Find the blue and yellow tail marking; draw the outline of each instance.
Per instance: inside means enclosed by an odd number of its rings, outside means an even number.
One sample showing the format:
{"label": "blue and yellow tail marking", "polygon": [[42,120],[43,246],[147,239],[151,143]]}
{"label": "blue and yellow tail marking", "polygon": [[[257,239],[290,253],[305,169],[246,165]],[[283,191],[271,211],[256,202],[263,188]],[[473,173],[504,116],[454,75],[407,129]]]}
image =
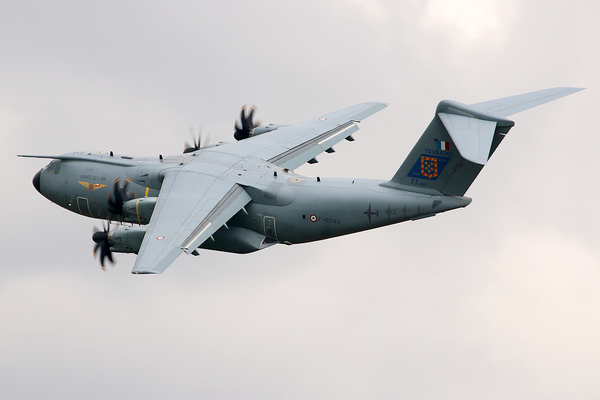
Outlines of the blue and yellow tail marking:
{"label": "blue and yellow tail marking", "polygon": [[440,175],[452,157],[434,156],[425,154],[421,154],[420,158],[415,163],[409,172],[407,176],[411,178],[425,179],[433,181]]}

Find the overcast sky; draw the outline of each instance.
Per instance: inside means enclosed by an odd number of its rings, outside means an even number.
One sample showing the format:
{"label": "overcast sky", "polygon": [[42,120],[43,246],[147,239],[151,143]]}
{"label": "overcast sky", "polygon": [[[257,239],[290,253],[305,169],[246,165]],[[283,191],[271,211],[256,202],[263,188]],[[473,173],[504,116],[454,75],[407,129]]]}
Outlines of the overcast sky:
{"label": "overcast sky", "polygon": [[[359,0],[171,2],[141,1],[7,1],[0,7],[0,165],[3,175],[0,299],[0,397],[8,399],[393,399],[551,399],[600,397],[600,265],[597,162],[598,136],[600,3],[586,0],[536,2],[521,0],[393,1]],[[295,172],[311,176],[390,179],[427,125],[442,98],[472,103],[558,86],[584,86],[587,90],[511,117],[517,123],[469,191],[471,206],[431,218],[311,244],[275,247],[245,256],[205,251],[198,257],[181,257],[161,276],[131,276],[135,255],[117,254],[118,264],[104,273],[92,256],[91,228],[101,223],[73,214],[49,202],[35,191],[30,179],[47,161],[16,158],[16,154],[59,154],[77,150],[110,151],[131,155],[179,154],[191,125],[201,122],[214,141],[232,141],[233,124],[243,104],[255,104],[264,123],[294,123],[365,101],[391,102],[391,106],[362,123],[355,142],[339,143],[335,154],[319,156],[320,164],[303,166]]]}

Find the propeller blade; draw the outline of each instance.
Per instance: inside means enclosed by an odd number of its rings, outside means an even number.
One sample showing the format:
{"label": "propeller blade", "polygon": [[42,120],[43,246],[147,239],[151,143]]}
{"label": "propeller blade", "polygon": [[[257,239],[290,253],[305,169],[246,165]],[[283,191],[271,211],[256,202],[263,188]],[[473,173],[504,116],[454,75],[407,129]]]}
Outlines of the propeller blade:
{"label": "propeller blade", "polygon": [[234,134],[234,138],[239,141],[250,137],[253,130],[257,127],[261,125],[261,122],[256,123],[253,119],[255,110],[257,111],[256,107],[253,106],[247,114],[246,112],[247,104],[241,109],[239,121],[237,119],[234,125],[235,130]]}
{"label": "propeller blade", "polygon": [[122,215],[122,209],[123,203],[130,199],[134,198],[134,194],[127,191],[128,187],[131,182],[131,178],[127,178],[123,180],[117,178],[114,183],[111,193],[109,195],[107,208],[110,213],[116,215]]}
{"label": "propeller blade", "polygon": [[184,150],[184,154],[196,151],[200,149],[201,147],[202,139],[201,141],[202,133],[202,123],[199,123],[198,133],[197,138],[194,134],[193,128],[193,124],[190,128],[190,133],[192,137],[193,141],[193,146],[189,145],[186,141],[185,143]]}
{"label": "propeller blade", "polygon": [[97,258],[97,253],[100,248],[101,250],[101,245],[98,243],[96,243],[93,250],[94,259],[96,260]]}
{"label": "propeller blade", "polygon": [[210,144],[211,140],[211,136],[209,132],[206,137],[205,142],[204,141],[203,147],[205,147]]}
{"label": "propeller blade", "polygon": [[106,258],[113,266],[116,262],[112,255],[110,248],[110,244],[108,240],[108,236],[110,231],[110,224],[108,221],[107,224],[102,231],[94,227],[93,230],[92,240],[96,243],[93,249],[94,258],[97,259],[98,251],[100,252],[100,264],[102,269],[106,271],[105,262]]}

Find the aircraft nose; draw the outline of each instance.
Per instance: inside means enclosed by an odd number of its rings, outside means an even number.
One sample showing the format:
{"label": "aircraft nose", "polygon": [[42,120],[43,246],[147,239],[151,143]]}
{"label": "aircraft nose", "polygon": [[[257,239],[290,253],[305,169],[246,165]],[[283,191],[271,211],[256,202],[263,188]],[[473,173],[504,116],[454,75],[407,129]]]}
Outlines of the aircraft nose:
{"label": "aircraft nose", "polygon": [[41,194],[40,184],[41,178],[41,170],[35,174],[32,183],[33,181],[33,185],[37,191]]}

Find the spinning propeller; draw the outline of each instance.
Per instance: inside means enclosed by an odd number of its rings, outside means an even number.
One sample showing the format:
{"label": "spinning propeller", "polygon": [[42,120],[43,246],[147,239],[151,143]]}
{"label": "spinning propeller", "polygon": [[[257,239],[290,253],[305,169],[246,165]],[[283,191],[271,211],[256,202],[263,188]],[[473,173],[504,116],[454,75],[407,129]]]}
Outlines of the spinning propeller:
{"label": "spinning propeller", "polygon": [[[248,138],[252,135],[252,131],[257,127],[261,126],[262,123],[259,120],[256,124],[253,120],[254,113],[257,109],[253,106],[247,114],[245,113],[246,105],[241,109],[240,119],[236,121],[235,126],[234,124],[235,129],[234,138],[239,141]],[[241,120],[241,127],[240,125],[240,121]]]}
{"label": "spinning propeller", "polygon": [[127,201],[136,197],[135,194],[127,191],[127,188],[132,179],[128,178],[122,180],[118,177],[114,183],[111,193],[109,195],[107,208],[110,213],[116,215],[123,215],[122,209],[123,203]]}
{"label": "spinning propeller", "polygon": [[102,269],[106,271],[105,262],[106,258],[113,266],[116,262],[113,258],[109,243],[108,238],[110,231],[110,224],[108,221],[105,228],[104,226],[102,232],[95,227],[94,228],[94,232],[92,236],[92,240],[96,243],[93,250],[94,257],[96,260],[97,256],[98,250],[100,251],[100,264]]}
{"label": "spinning propeller", "polygon": [[[202,144],[202,126],[200,123],[198,130],[197,139],[196,141],[196,136],[193,131],[193,126],[190,127],[190,133],[192,137],[193,141],[193,146],[189,145],[187,140],[184,145],[184,149],[183,154],[193,152],[199,150],[203,147]],[[210,132],[205,139],[204,146],[210,143]]]}

